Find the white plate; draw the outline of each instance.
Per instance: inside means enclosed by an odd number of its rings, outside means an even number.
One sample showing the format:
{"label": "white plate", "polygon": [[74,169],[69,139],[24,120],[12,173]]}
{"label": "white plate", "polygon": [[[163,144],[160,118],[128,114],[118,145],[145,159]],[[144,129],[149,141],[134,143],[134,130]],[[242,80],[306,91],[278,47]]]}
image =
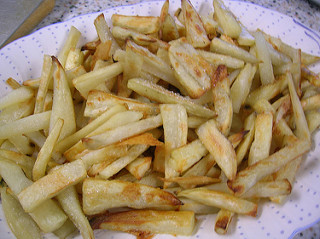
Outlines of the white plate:
{"label": "white plate", "polygon": [[[320,220],[320,134],[315,135],[315,150],[309,153],[307,158],[302,165],[298,173],[296,182],[291,195],[286,203],[282,206],[267,202],[259,206],[258,216],[254,218],[242,216],[237,216],[230,227],[227,238],[247,239],[252,238],[292,238],[294,234],[310,226]],[[30,35],[16,41],[0,50],[0,96],[9,91],[4,81],[10,76],[21,82],[27,79],[38,77],[41,70],[43,54],[56,55],[65,40],[71,25],[77,27],[83,34],[81,44],[94,39],[96,34],[93,22],[98,13],[94,13],[77,17],[66,22],[55,24],[41,29]],[[315,54],[320,56],[320,34],[309,29],[300,23],[285,15],[248,3],[237,1],[225,1],[227,5],[242,22],[251,30],[259,28],[274,36],[279,37],[292,46],[299,47],[306,52]],[[102,11],[108,20],[113,13],[135,15],[159,15],[163,1],[153,1],[127,6],[118,7]],[[214,216],[199,217],[195,233],[191,238],[226,238],[226,236],[219,236],[214,231]],[[102,231],[95,231],[96,238],[136,238],[128,234]],[[6,224],[2,210],[0,210],[0,238],[14,238]],[[202,12],[207,13],[212,10],[212,0],[193,1],[194,6]],[[181,5],[179,0],[170,0],[170,6],[171,12]],[[155,238],[186,238],[164,235],[159,235]],[[318,65],[313,68],[320,73],[320,66]]]}

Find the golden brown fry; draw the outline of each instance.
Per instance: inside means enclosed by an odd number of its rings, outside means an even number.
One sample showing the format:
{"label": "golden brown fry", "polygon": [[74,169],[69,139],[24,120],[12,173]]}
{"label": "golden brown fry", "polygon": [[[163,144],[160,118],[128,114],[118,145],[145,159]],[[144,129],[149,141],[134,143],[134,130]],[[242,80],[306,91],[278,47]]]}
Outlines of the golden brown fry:
{"label": "golden brown fry", "polygon": [[131,211],[121,212],[110,214],[103,215],[94,219],[91,226],[95,229],[107,229],[121,231],[131,233],[139,237],[148,235],[156,233],[161,234],[185,235],[188,236],[192,235],[194,229],[195,223],[195,217],[193,212],[189,211],[166,211],[144,210],[133,210]]}
{"label": "golden brown fry", "polygon": [[92,215],[104,212],[106,210],[125,206],[137,209],[149,208],[167,210],[173,209],[182,204],[181,201],[172,194],[157,188],[155,188],[141,184],[117,180],[85,179],[83,185],[83,210],[88,215]]}

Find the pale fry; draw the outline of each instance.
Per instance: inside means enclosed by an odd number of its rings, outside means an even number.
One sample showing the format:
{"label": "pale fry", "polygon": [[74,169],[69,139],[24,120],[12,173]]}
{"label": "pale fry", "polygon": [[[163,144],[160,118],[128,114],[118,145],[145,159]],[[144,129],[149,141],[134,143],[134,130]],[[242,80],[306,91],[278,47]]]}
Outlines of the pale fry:
{"label": "pale fry", "polygon": [[229,194],[208,189],[204,188],[197,188],[193,189],[189,189],[181,191],[178,195],[180,197],[186,197],[204,204],[210,206],[226,209],[236,213],[243,214],[255,217],[257,213],[257,204],[234,196]]}
{"label": "pale fry", "polygon": [[32,184],[21,191],[18,195],[19,200],[25,211],[30,212],[34,211],[39,205],[45,201],[53,197],[66,188],[70,186],[74,185],[79,182],[85,178],[87,174],[84,165],[80,159],[75,161],[64,165],[45,176],[41,178]]}
{"label": "pale fry", "polygon": [[63,120],[59,118],[55,124],[52,130],[49,134],[44,144],[39,152],[35,163],[33,168],[32,175],[33,180],[35,181],[44,176],[46,171],[47,165],[51,157],[53,149],[60,135],[64,122]]}
{"label": "pale fry", "polygon": [[129,88],[140,94],[158,102],[168,104],[180,104],[184,106],[188,112],[197,116],[209,118],[215,115],[214,111],[207,108],[194,103],[189,99],[173,93],[160,86],[139,78],[136,78],[129,80],[128,85]]}

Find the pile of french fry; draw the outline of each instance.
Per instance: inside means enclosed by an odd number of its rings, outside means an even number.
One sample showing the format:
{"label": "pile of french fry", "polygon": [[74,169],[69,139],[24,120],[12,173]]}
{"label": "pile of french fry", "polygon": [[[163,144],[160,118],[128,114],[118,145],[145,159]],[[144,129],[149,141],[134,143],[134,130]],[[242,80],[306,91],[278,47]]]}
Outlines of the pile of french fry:
{"label": "pile of french fry", "polygon": [[219,234],[225,234],[235,214],[256,217],[259,199],[269,200],[275,203],[284,203],[291,191],[296,173],[305,155],[311,148],[312,134],[320,124],[320,76],[307,68],[320,58],[302,52],[259,30],[252,32],[248,31],[225,6],[221,0],[213,0],[214,13],[204,16],[199,15],[189,0],[181,0],[181,6],[173,15],[169,15],[169,0],[163,3],[160,16],[128,16],[116,14],[112,15],[112,27],[108,26],[103,13],[94,20],[98,38],[79,47],[80,32],[73,26],[63,47],[57,56],[44,55],[41,76],[35,79],[28,79],[21,85],[10,77],[7,82],[13,90],[0,99],[0,166],[2,207],[11,230],[17,238],[41,238],[43,233],[51,232],[63,239],[78,229],[83,238],[94,238],[93,229],[106,229],[126,232],[141,236],[157,234],[192,235],[195,231],[196,215],[217,213],[213,229]]}

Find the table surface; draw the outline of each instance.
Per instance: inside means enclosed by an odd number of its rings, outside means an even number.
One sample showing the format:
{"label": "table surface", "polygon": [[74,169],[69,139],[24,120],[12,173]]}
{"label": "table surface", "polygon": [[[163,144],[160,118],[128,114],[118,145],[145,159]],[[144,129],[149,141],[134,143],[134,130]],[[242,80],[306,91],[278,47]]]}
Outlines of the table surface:
{"label": "table surface", "polygon": [[[42,22],[37,25],[36,30],[51,24],[67,20],[79,15],[89,13],[100,11],[112,7],[137,3],[143,2],[147,0],[76,0],[57,0],[53,10]],[[320,8],[308,1],[304,0],[246,0],[249,2],[280,12],[296,19],[308,27],[320,33]],[[320,238],[320,222],[294,236],[294,239],[304,238],[313,239]]]}

